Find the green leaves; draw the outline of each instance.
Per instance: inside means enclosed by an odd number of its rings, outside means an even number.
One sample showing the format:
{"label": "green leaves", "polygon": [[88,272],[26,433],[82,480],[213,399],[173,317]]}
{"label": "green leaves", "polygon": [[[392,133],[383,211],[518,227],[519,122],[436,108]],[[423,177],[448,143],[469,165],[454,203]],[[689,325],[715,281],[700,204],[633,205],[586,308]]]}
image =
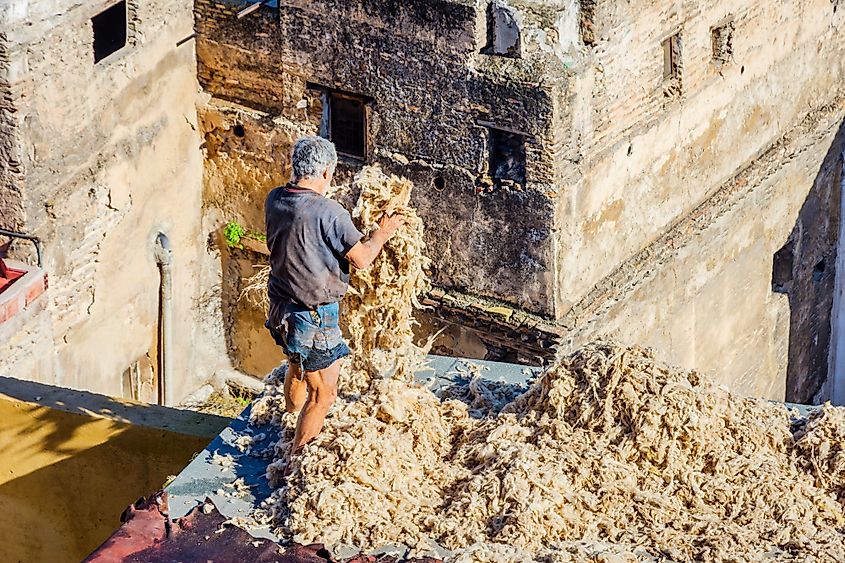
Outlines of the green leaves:
{"label": "green leaves", "polygon": [[232,248],[244,249],[240,241],[246,234],[246,230],[238,223],[233,221],[227,224],[224,228],[224,237],[228,246]]}
{"label": "green leaves", "polygon": [[223,232],[226,243],[228,247],[232,248],[245,249],[240,239],[247,238],[265,242],[266,242],[266,236],[265,234],[253,231],[248,231],[236,221],[230,221],[224,228]]}

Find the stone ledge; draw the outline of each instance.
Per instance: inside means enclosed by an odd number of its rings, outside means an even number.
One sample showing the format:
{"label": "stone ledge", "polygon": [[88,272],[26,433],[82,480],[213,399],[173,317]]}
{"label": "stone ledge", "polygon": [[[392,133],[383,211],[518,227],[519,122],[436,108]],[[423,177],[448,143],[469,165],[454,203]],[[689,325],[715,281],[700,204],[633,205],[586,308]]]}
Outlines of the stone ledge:
{"label": "stone ledge", "polygon": [[22,276],[16,278],[0,292],[0,324],[4,323],[22,311],[41,295],[45,292],[48,286],[47,274],[43,269],[13,260],[6,260],[6,265],[13,271],[23,272]]}
{"label": "stone ledge", "polygon": [[513,307],[504,302],[434,286],[421,300],[422,304],[433,308],[437,317],[447,322],[453,322],[476,332],[485,340],[504,348],[520,351],[525,351],[543,358],[550,358],[554,356],[557,342],[568,332],[568,328],[552,319],[547,318]]}

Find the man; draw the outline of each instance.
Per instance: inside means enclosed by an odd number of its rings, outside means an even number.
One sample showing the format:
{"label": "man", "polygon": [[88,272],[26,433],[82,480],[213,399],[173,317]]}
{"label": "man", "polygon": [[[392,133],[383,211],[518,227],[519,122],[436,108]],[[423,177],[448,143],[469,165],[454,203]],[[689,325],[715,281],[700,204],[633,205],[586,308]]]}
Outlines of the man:
{"label": "man", "polygon": [[353,223],[350,214],[338,203],[324,196],[333,178],[337,157],[334,144],[320,137],[303,137],[296,142],[292,154],[292,177],[289,183],[270,192],[265,203],[265,217],[271,269],[268,287],[270,309],[266,326],[290,360],[284,387],[286,410],[291,413],[300,412],[291,453],[295,455],[321,431],[326,414],[336,398],[340,359],[351,354],[338,326],[339,302],[348,288],[350,263],[360,270],[369,267],[386,243],[405,220],[400,214],[382,218],[378,229],[365,240]]}

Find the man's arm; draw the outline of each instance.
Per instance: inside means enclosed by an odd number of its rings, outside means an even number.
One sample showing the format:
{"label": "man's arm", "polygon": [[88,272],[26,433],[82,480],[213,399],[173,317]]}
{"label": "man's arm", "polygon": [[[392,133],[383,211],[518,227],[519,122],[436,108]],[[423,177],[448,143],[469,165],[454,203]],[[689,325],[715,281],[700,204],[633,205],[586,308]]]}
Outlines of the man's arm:
{"label": "man's arm", "polygon": [[357,269],[366,269],[372,264],[385,244],[404,223],[404,216],[396,214],[391,216],[384,216],[379,222],[379,228],[370,235],[366,240],[356,243],[345,256]]}

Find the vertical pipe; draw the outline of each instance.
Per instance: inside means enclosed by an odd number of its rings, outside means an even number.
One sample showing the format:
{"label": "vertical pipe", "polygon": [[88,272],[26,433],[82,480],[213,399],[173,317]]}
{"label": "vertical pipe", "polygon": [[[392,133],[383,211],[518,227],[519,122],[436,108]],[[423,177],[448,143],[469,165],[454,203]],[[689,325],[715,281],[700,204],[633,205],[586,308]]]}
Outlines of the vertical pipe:
{"label": "vertical pipe", "polygon": [[159,363],[158,367],[159,381],[159,403],[171,407],[173,402],[172,383],[172,272],[172,252],[168,238],[164,233],[159,233],[156,239],[155,252],[155,258],[160,270],[159,315]]}

